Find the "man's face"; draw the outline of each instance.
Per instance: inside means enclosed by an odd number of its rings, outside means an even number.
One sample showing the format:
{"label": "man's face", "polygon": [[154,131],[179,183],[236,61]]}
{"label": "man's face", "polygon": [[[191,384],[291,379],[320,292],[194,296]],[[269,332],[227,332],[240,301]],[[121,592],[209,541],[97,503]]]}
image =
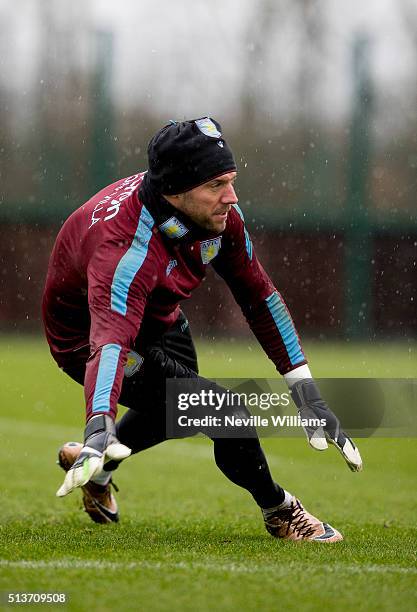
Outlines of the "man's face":
{"label": "man's face", "polygon": [[237,174],[236,172],[230,172],[207,182],[187,192],[171,197],[164,197],[179,210],[188,216],[194,223],[207,230],[222,233],[226,226],[227,217],[232,205],[238,202],[234,188],[234,184]]}

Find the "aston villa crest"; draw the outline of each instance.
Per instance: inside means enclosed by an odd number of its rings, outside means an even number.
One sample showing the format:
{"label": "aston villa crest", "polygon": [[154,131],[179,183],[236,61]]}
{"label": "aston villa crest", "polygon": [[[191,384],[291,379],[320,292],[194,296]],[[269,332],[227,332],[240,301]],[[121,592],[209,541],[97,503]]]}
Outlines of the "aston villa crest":
{"label": "aston villa crest", "polygon": [[173,238],[180,238],[186,234],[189,230],[180,220],[173,216],[167,220],[159,226],[159,229],[165,233],[168,237]]}
{"label": "aston villa crest", "polygon": [[200,243],[201,256],[203,264],[208,264],[212,259],[216,257],[220,249],[221,245],[221,236],[217,237],[217,238],[204,241]]}
{"label": "aston villa crest", "polygon": [[214,123],[209,117],[207,117],[200,119],[196,120],[195,122],[200,131],[207,136],[215,138],[220,138],[221,134]]}
{"label": "aston villa crest", "polygon": [[127,361],[124,367],[124,374],[126,377],[130,377],[134,375],[140,369],[142,364],[144,360],[143,357],[134,351],[130,351],[127,356]]}

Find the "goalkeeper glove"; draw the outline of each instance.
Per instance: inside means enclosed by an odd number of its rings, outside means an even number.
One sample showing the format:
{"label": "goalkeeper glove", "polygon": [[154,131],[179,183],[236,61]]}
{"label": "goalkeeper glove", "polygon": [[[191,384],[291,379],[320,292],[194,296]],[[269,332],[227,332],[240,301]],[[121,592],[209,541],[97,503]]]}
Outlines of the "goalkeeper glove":
{"label": "goalkeeper glove", "polygon": [[114,421],[107,415],[100,414],[91,418],[86,425],[84,439],[84,445],[78,458],[66,475],[63,483],[56,494],[59,497],[64,496],[71,492],[76,488],[84,485],[92,478],[98,475],[102,470],[106,462],[113,460],[119,462],[128,457],[131,453],[131,449],[120,443],[115,434],[116,434]]}
{"label": "goalkeeper glove", "polygon": [[362,470],[362,460],[359,451],[351,439],[342,430],[339,421],[335,415],[328,407],[326,403],[321,397],[319,390],[314,380],[308,379],[297,381],[291,388],[292,397],[298,409],[298,413],[301,419],[308,419],[310,423],[312,419],[325,419],[325,425],[303,425],[306,434],[309,442],[312,447],[317,450],[324,450],[328,448],[327,441],[331,442],[339,450],[351,471],[358,471]]}

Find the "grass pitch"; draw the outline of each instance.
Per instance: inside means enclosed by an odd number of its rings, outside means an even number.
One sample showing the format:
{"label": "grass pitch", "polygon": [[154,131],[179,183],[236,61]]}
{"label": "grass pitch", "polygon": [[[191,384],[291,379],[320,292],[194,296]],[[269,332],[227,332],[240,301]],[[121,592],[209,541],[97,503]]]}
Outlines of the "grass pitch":
{"label": "grass pitch", "polygon": [[[55,461],[57,448],[68,439],[80,440],[83,427],[83,389],[65,377],[52,362],[44,342],[3,337],[0,344],[1,387],[0,420],[0,486],[2,505],[0,524],[0,597],[10,592],[66,593],[69,601],[65,608],[71,610],[262,610],[332,610],[353,607],[357,610],[415,610],[417,601],[417,514],[416,439],[378,439],[358,440],[366,468],[362,474],[351,474],[334,448],[322,453],[314,452],[303,439],[269,439],[262,442],[276,480],[299,496],[308,509],[341,530],[346,541],[335,545],[296,544],[274,540],[264,530],[259,511],[247,493],[228,482],[217,469],[212,458],[211,441],[200,439],[170,441],[127,460],[117,473],[121,524],[102,527],[93,523],[82,510],[78,491],[61,500],[54,496],[63,476]],[[415,376],[415,347],[408,345],[354,346],[314,344],[307,348],[315,376],[369,376],[394,377]],[[200,370],[207,376],[273,376],[273,368],[253,344],[217,343],[215,355],[208,344],[200,346]]]}

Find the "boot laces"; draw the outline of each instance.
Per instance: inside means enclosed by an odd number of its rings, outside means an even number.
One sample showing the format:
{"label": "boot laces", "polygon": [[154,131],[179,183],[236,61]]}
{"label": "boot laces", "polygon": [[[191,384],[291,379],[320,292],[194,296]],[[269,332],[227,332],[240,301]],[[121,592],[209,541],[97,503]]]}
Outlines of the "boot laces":
{"label": "boot laces", "polygon": [[280,510],[277,517],[283,522],[287,524],[286,534],[288,534],[291,527],[296,532],[301,536],[309,536],[314,534],[315,530],[305,512],[305,510],[299,501],[297,500],[295,504],[292,501],[290,507]]}

